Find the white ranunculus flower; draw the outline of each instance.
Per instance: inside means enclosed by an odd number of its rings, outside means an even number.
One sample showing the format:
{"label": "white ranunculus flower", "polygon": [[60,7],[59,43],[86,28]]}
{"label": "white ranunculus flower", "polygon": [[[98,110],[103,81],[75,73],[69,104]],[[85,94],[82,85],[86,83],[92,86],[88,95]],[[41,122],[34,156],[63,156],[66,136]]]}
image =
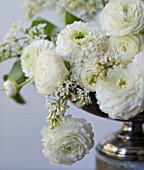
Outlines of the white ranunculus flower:
{"label": "white ranunculus flower", "polygon": [[64,81],[69,73],[69,72],[66,68],[64,63],[61,57],[56,54],[55,50],[50,49],[46,49],[48,50],[43,51],[39,56],[36,62],[35,77],[34,79],[36,87],[39,93],[43,95],[53,95],[55,91],[60,85],[64,83]]}
{"label": "white ranunculus flower", "polygon": [[95,57],[99,53],[100,53],[106,49],[107,45],[107,38],[95,27],[96,28],[91,27],[88,23],[80,22],[74,22],[73,24],[69,25],[66,26],[60,33],[57,38],[57,43],[56,41],[57,46],[56,48],[57,54],[61,55],[64,59],[72,64],[81,62],[85,62],[90,59]]}
{"label": "white ranunculus flower", "polygon": [[93,148],[94,144],[94,139],[93,141],[94,135],[91,125],[87,123],[85,119],[77,118],[73,118],[69,115],[66,115],[60,123],[60,126],[56,127],[52,132],[47,126],[43,128],[41,133],[42,135],[42,140],[44,148],[43,151],[45,157],[50,159],[51,164],[55,165],[62,164],[70,165],[81,159],[87,154],[89,153],[89,150]]}
{"label": "white ranunculus flower", "polygon": [[8,79],[8,80],[4,82],[3,86],[5,91],[7,95],[7,96],[12,97],[14,97],[17,93],[18,92],[17,88],[18,88],[16,83]]}
{"label": "white ranunculus flower", "polygon": [[121,36],[131,34],[136,34],[143,31],[144,29],[144,2],[143,2],[140,0],[110,0],[110,1],[105,7],[102,12],[100,16],[100,21],[103,32],[104,30],[108,36],[114,35],[115,36]]}
{"label": "white ranunculus flower", "polygon": [[36,61],[40,53],[48,48],[53,49],[55,48],[54,44],[52,42],[45,40],[38,40],[33,42],[25,48],[23,52],[21,57],[21,61],[22,69],[25,74],[26,77],[30,77],[34,76]]}
{"label": "white ranunculus flower", "polygon": [[142,48],[144,41],[144,36],[141,34],[137,34],[139,35],[134,35],[118,36],[112,36],[110,37],[108,43],[109,41],[108,46],[108,50],[114,54],[118,57],[123,61],[123,63],[127,64],[130,63],[137,53],[138,54],[142,49]]}
{"label": "white ranunculus flower", "polygon": [[96,67],[93,63],[94,60],[92,60],[86,63],[77,65],[76,69],[75,67],[75,72],[77,75],[79,82],[82,88],[83,87],[84,87],[88,89],[93,92],[97,91],[96,90],[97,76],[97,72],[95,71],[97,71]]}
{"label": "white ranunculus flower", "polygon": [[137,66],[140,70],[141,74],[143,77],[144,80],[144,45],[140,53],[138,53],[135,57],[133,61],[133,63],[137,65]]}
{"label": "white ranunculus flower", "polygon": [[[135,116],[139,113],[143,112],[144,110],[144,76],[142,75],[144,71],[144,67],[143,66],[144,62],[142,63],[139,61],[144,61],[144,59],[138,57],[144,57],[144,56],[138,54],[135,58],[136,61],[134,61],[127,66],[127,68],[124,68],[116,67],[109,72],[110,78],[106,81],[98,81],[97,85],[96,94],[97,99],[101,110],[105,113],[108,113],[109,117],[113,118],[114,119],[121,119],[126,120]],[[137,66],[135,63],[137,60]],[[140,69],[141,67],[143,71]]]}

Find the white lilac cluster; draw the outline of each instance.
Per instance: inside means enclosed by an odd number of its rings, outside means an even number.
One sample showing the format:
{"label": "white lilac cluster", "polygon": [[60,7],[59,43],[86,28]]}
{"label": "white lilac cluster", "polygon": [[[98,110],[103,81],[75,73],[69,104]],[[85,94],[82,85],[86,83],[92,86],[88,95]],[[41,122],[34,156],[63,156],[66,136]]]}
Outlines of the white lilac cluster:
{"label": "white lilac cluster", "polygon": [[11,28],[7,34],[4,39],[4,42],[0,44],[0,62],[1,62],[9,58],[17,57],[20,56],[26,46],[35,40],[42,39],[48,38],[47,37],[44,32],[45,24],[40,24],[31,28],[28,29],[26,25],[26,24],[21,21],[17,21],[19,22],[13,23]]}
{"label": "white lilac cluster", "polygon": [[48,8],[49,9],[53,8],[52,9],[55,7],[57,1],[55,0],[25,0],[25,2],[23,6],[23,8],[26,12],[27,18],[30,19],[39,12],[41,12],[43,10]]}
{"label": "white lilac cluster", "polygon": [[27,18],[30,19],[35,15],[40,12],[47,9],[51,9],[55,10],[61,14],[63,13],[63,9],[65,9],[69,11],[75,15],[82,18],[86,20],[91,19],[92,19],[95,17],[98,10],[99,9],[103,7],[107,2],[104,0],[50,0],[38,0],[32,1],[34,0],[25,0],[25,2],[23,8],[26,12]]}
{"label": "white lilac cluster", "polygon": [[96,58],[92,59],[91,59],[87,62],[83,64],[77,66],[74,70],[74,72],[76,72],[79,82],[81,87],[89,89],[91,92],[95,92],[97,88],[97,81],[102,80],[106,80],[107,78],[107,76],[109,69],[115,68],[113,67],[121,64],[121,60],[117,58],[109,53],[105,53],[100,56]]}
{"label": "white lilac cluster", "polygon": [[99,31],[97,27],[93,27],[86,23],[80,21],[78,22],[74,22],[73,24],[69,25],[66,26],[60,33],[57,38],[56,45],[57,45],[56,49],[57,53],[63,57],[66,61],[70,62],[71,65],[75,65],[83,62],[87,62],[89,59],[94,58],[98,56],[103,52],[106,50],[107,45],[107,38]]}
{"label": "white lilac cluster", "polygon": [[27,28],[26,27],[25,23],[24,23],[20,21],[19,21],[15,23],[13,23],[11,28],[7,34],[4,39],[4,42],[0,44],[0,61],[2,61],[6,59],[18,56],[21,54],[22,50],[27,44],[28,43],[24,40],[26,39],[25,33]]}
{"label": "white lilac cluster", "polygon": [[85,119],[77,118],[73,118],[69,115],[68,115],[63,118],[58,127],[56,127],[52,132],[47,125],[44,127],[41,132],[42,136],[42,140],[44,148],[43,151],[45,157],[50,159],[50,163],[54,165],[64,164],[69,165],[71,165],[77,161],[81,160],[85,155],[89,153],[89,150],[93,148],[94,144],[94,133],[92,132],[92,128],[90,124],[86,122],[86,120]]}
{"label": "white lilac cluster", "polygon": [[101,0],[59,0],[59,4],[67,10],[74,14],[75,15],[85,20],[93,19],[96,15],[96,14],[100,8],[102,8],[103,5]]}
{"label": "white lilac cluster", "polygon": [[27,30],[27,36],[30,42],[34,41],[35,40],[47,39],[48,37],[44,30],[46,26],[46,24],[44,23],[40,24],[36,25],[38,26],[34,26],[28,29]]}
{"label": "white lilac cluster", "polygon": [[55,92],[54,96],[46,96],[46,105],[49,109],[49,113],[48,120],[50,123],[50,128],[53,129],[57,126],[58,126],[62,117],[66,111],[69,107],[67,103],[70,97],[71,99],[71,100],[77,107],[81,108],[85,105],[91,104],[91,100],[89,95],[90,91],[88,89],[84,88],[82,89],[79,84],[78,81],[78,79],[76,75],[71,75],[71,76],[67,78],[64,82]]}

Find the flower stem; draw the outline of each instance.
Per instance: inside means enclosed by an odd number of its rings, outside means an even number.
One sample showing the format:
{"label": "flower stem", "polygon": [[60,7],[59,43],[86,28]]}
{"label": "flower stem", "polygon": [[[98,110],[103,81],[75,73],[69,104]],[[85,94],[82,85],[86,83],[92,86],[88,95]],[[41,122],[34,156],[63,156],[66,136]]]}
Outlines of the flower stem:
{"label": "flower stem", "polygon": [[34,76],[30,78],[24,82],[17,86],[20,88],[27,84],[32,80],[33,80]]}

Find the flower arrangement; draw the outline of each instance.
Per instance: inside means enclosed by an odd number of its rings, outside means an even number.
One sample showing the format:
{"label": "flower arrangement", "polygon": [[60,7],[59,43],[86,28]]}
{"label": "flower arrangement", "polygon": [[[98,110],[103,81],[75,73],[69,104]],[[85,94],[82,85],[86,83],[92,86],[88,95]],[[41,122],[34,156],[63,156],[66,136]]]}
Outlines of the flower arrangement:
{"label": "flower arrangement", "polygon": [[[62,164],[70,165],[84,157],[94,145],[94,134],[91,125],[81,118],[74,118],[70,115],[64,115],[68,107],[68,101],[69,99],[79,108],[92,103],[91,93],[94,93],[100,109],[112,119],[116,119],[127,120],[135,116],[144,111],[144,43],[144,2],[141,0],[110,0],[110,2],[93,0],[85,1],[78,0],[66,1],[60,0],[51,2],[47,0],[26,0],[24,7],[29,18],[33,17],[37,12],[47,8],[56,8],[57,4],[61,4],[62,9],[65,8],[65,27],[60,29],[51,23],[41,18],[38,18],[32,22],[31,26],[29,27],[21,22],[14,23],[5,38],[3,43],[0,44],[0,62],[10,58],[18,58],[8,75],[4,75],[4,88],[7,95],[21,104],[26,103],[20,94],[21,88],[30,82],[33,82],[38,92],[46,98],[46,106],[49,110],[49,116],[47,117],[48,125],[43,128],[41,132],[42,136],[42,142],[44,147],[43,152],[45,157],[50,159],[50,162],[55,165]],[[91,19],[95,15],[98,8],[102,7],[103,4],[105,6],[101,13],[99,18],[101,26],[101,30],[96,27],[91,25],[83,20],[84,18]]]}

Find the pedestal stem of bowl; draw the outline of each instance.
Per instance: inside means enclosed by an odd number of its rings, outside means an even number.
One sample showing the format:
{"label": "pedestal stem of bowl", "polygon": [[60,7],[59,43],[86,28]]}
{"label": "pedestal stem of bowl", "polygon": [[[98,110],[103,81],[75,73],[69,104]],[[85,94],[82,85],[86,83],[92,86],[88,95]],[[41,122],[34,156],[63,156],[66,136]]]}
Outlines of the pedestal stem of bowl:
{"label": "pedestal stem of bowl", "polygon": [[141,123],[135,122],[124,122],[124,124],[121,131],[118,132],[111,135],[110,135],[98,144],[97,149],[100,153],[112,158],[120,160],[127,160],[131,161],[133,160],[140,161],[144,161],[144,133],[142,125],[144,125],[140,122]]}

